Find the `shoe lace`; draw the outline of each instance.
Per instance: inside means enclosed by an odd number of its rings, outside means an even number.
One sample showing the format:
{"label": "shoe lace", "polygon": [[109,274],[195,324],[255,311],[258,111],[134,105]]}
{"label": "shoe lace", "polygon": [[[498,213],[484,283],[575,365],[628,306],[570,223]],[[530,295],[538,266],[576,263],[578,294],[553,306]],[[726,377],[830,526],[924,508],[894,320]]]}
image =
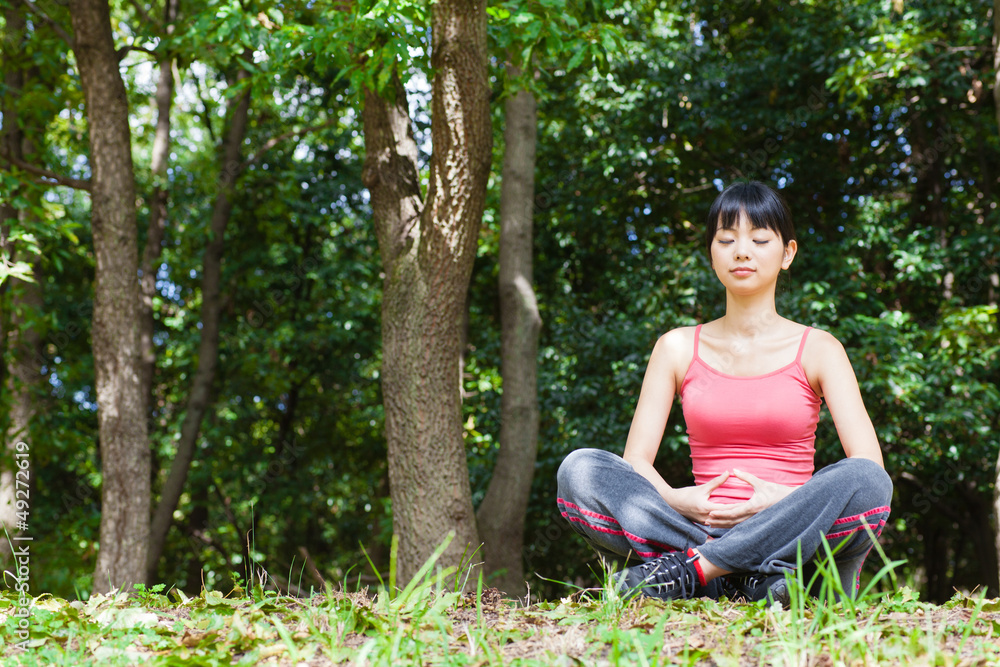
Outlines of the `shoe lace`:
{"label": "shoe lace", "polygon": [[755,601],[764,598],[767,593],[765,587],[771,575],[758,572],[731,574],[723,577],[723,592],[734,601]]}
{"label": "shoe lace", "polygon": [[761,585],[771,575],[766,575],[762,573],[757,572],[739,576],[735,578],[739,583],[739,584],[748,589],[754,589]]}
{"label": "shoe lace", "polygon": [[692,596],[698,584],[698,580],[691,563],[694,558],[688,558],[679,554],[668,554],[657,559],[643,563],[639,566],[645,586],[658,588],[663,593],[676,597],[684,598]]}

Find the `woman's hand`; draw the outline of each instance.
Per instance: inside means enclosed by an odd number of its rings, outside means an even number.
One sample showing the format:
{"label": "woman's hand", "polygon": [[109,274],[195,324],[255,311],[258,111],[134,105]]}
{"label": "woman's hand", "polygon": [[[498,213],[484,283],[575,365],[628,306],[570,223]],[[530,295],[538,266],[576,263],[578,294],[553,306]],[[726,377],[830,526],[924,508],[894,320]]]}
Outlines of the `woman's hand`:
{"label": "woman's hand", "polygon": [[760,479],[750,473],[734,470],[733,476],[744,481],[753,487],[754,492],[750,499],[745,502],[732,505],[724,505],[724,509],[714,510],[710,512],[705,523],[712,527],[730,528],[775,504],[784,498],[797,488],[766,481]]}
{"label": "woman's hand", "polygon": [[727,471],[704,484],[688,487],[672,488],[663,498],[671,507],[687,518],[697,523],[711,525],[709,519],[714,512],[721,511],[731,506],[713,502],[709,499],[712,493],[729,479],[731,473]]}

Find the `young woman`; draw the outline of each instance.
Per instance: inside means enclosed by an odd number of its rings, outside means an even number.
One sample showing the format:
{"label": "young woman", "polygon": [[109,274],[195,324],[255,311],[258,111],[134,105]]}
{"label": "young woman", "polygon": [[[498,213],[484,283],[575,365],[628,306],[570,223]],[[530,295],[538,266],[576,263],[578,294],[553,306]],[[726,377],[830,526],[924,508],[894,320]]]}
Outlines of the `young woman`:
{"label": "young woman", "polygon": [[[730,184],[716,199],[709,212],[705,239],[713,268],[726,291],[726,315],[705,324],[673,330],[659,337],[649,360],[623,457],[596,448],[573,451],[558,470],[558,503],[563,517],[603,556],[643,561],[618,574],[618,588],[667,599],[726,595],[743,599],[786,598],[783,573],[823,552],[824,537],[835,552],[836,567],[845,590],[853,596],[863,562],[889,516],[892,485],[852,367],[844,349],[833,335],[780,317],[774,305],[777,276],[791,265],[798,249],[789,211],[781,196],[760,182]],[[689,437],[695,486],[670,487],[653,466],[675,395],[679,395]],[[821,399],[825,399],[847,458],[814,473],[814,440]]]}

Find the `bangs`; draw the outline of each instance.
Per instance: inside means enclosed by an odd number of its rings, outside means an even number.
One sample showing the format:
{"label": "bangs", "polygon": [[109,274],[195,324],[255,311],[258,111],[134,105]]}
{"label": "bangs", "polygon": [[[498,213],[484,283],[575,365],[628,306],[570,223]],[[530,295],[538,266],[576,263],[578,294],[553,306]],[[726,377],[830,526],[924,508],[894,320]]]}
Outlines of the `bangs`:
{"label": "bangs", "polygon": [[767,211],[757,211],[749,210],[737,202],[733,202],[734,206],[727,206],[718,214],[716,230],[732,230],[738,226],[741,214],[746,215],[750,222],[752,229],[769,229],[781,237],[782,233],[779,225],[779,221],[774,219]]}
{"label": "bangs", "polygon": [[778,235],[784,245],[795,239],[795,235],[790,213],[784,200],[773,190],[762,183],[755,181],[735,183],[726,188],[716,199],[710,210],[705,231],[706,248],[711,252],[711,245],[718,230],[731,230],[736,227],[742,214],[748,218],[752,229],[768,229]]}

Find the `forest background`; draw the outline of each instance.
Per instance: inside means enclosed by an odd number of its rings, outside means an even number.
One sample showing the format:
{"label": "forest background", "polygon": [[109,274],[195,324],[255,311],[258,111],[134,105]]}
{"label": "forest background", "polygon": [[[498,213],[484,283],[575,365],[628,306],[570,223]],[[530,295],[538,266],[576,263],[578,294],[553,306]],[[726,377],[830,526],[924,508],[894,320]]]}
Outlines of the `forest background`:
{"label": "forest background", "polygon": [[[738,178],[758,178],[783,191],[798,225],[799,257],[779,286],[779,313],[836,334],[849,351],[896,486],[893,515],[881,538],[889,558],[906,560],[900,571],[931,600],[944,601],[955,588],[999,593],[995,499],[1000,427],[998,312],[1000,237],[1000,3],[960,0],[517,3],[387,2],[3,2],[0,297],[3,356],[0,415],[5,436],[0,482],[6,528],[32,537],[31,592],[72,596],[132,581],[229,590],[258,567],[291,592],[389,571],[392,535],[421,522],[412,509],[449,498],[460,535],[482,534],[486,549],[470,557],[498,581],[529,581],[533,595],[559,596],[563,582],[592,583],[596,559],[555,510],[555,471],[566,453],[581,446],[622,451],[649,350],[662,331],[719,317],[725,301],[702,248],[702,220],[719,189]],[[455,437],[400,449],[400,423],[417,421],[386,395],[387,344],[433,337],[412,318],[429,293],[400,292],[386,205],[386,178],[372,158],[376,148],[404,146],[407,195],[421,232],[436,229],[436,174],[471,173],[462,239],[468,271],[450,276],[461,369],[448,376],[454,394],[425,396],[455,413],[443,429]],[[689,466],[682,415],[674,410],[656,464],[670,483],[686,483]],[[430,43],[470,34],[478,40],[484,77],[461,70],[470,59],[437,60]],[[403,570],[411,573],[449,526],[399,539]],[[456,444],[463,479],[431,474],[390,485],[390,472],[436,465]],[[843,455],[826,410],[817,432],[817,467]],[[502,353],[504,312],[523,324],[524,345]],[[30,461],[30,505],[17,506],[14,486],[19,461]],[[463,147],[446,129],[483,130]],[[494,562],[507,530],[516,553]],[[521,434],[502,436],[501,425],[528,425]],[[486,96],[448,94],[481,84]],[[482,164],[451,161],[465,150]],[[502,476],[516,492],[490,488]],[[416,236],[421,254],[436,246]],[[103,583],[95,572],[123,572]]]}

